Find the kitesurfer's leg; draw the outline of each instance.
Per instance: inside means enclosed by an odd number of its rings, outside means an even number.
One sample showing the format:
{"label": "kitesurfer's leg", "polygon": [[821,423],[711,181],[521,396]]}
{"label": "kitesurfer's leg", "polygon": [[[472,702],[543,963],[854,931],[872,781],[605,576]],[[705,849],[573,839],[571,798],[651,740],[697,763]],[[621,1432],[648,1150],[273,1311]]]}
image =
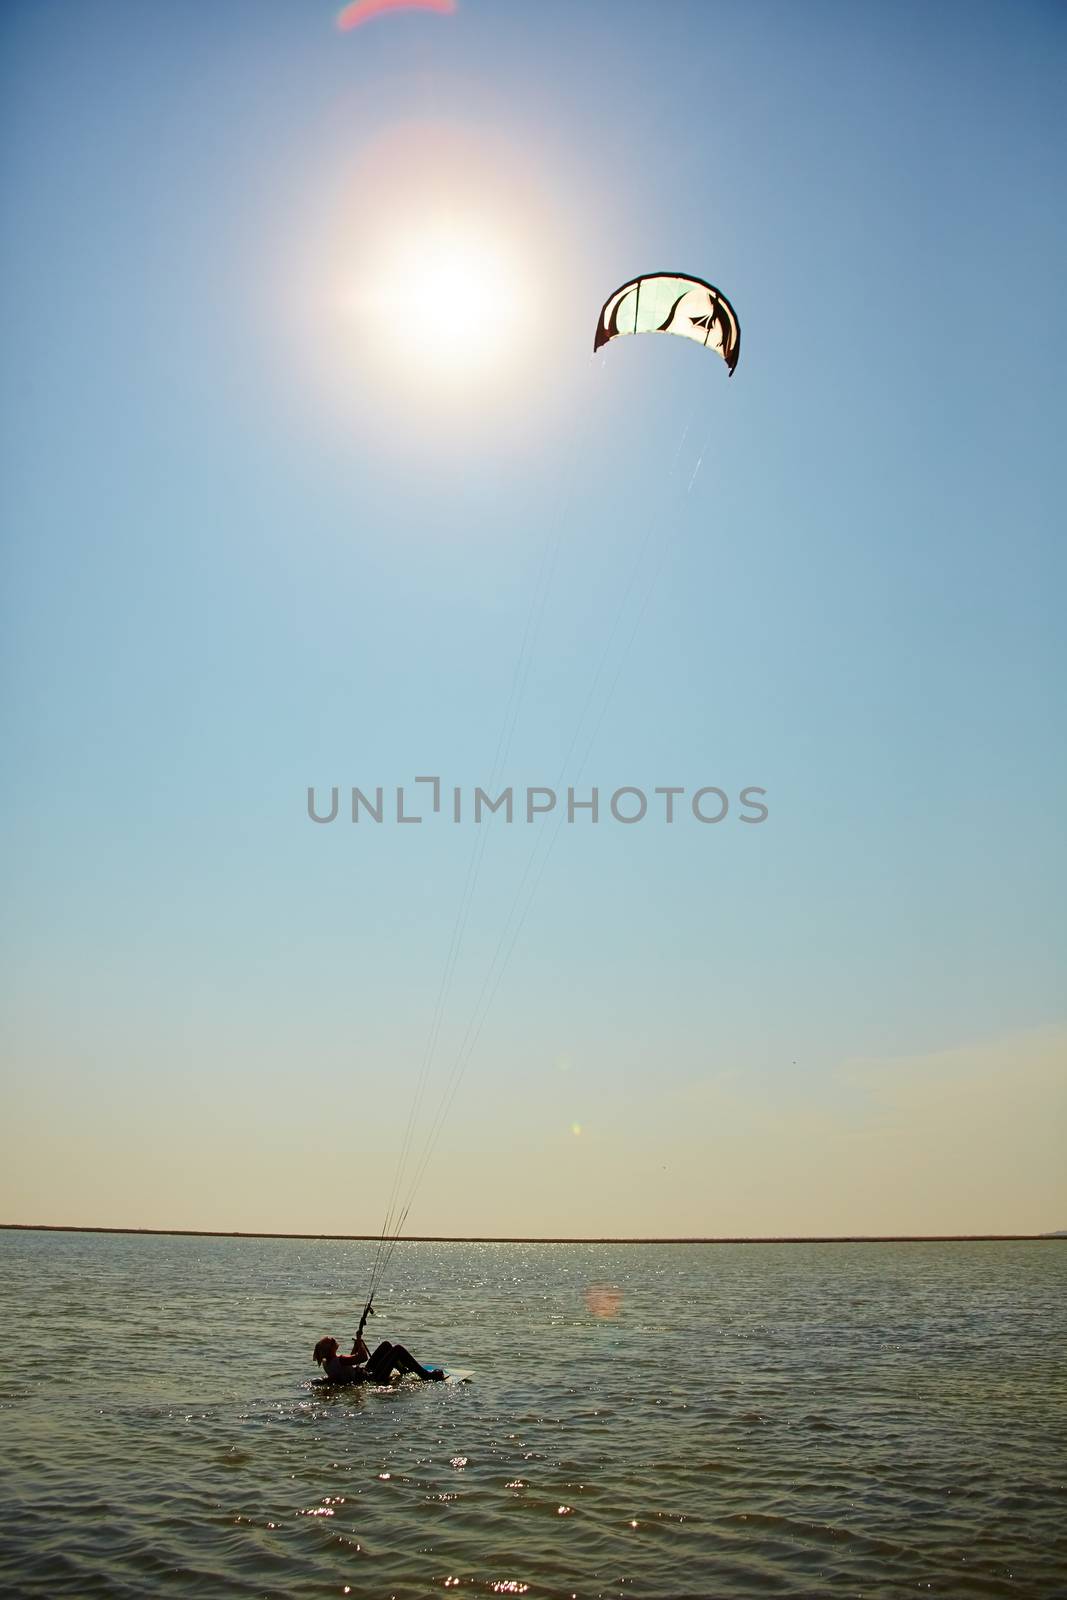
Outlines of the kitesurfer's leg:
{"label": "kitesurfer's leg", "polygon": [[404,1347],[384,1341],[374,1350],[366,1365],[366,1369],[377,1382],[383,1383],[387,1382],[392,1372],[411,1373],[424,1380],[443,1378],[443,1373],[433,1372],[423,1367]]}
{"label": "kitesurfer's leg", "polygon": [[398,1370],[412,1373],[424,1380],[439,1379],[443,1378],[443,1373],[439,1371],[432,1371],[423,1366],[402,1346],[394,1345],[392,1351],[393,1362]]}
{"label": "kitesurfer's leg", "polygon": [[384,1340],[375,1349],[365,1364],[365,1370],[377,1383],[387,1383],[393,1369],[392,1353],[394,1348],[390,1342]]}

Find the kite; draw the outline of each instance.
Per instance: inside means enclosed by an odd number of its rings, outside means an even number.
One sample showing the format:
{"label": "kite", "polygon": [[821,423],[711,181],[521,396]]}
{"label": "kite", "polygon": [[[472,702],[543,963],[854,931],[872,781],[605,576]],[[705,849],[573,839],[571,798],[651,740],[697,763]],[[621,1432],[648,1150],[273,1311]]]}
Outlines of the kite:
{"label": "kite", "polygon": [[614,338],[622,335],[651,332],[678,334],[722,355],[731,376],[737,364],[740,347],[740,328],[736,313],[722,292],[704,280],[681,274],[654,273],[631,280],[610,295],[600,312],[594,344],[594,352]]}
{"label": "kite", "polygon": [[401,10],[420,10],[452,15],[456,9],[456,0],[354,0],[354,2],[343,7],[337,18],[337,28],[342,31],[351,31],[365,22],[378,16]]}

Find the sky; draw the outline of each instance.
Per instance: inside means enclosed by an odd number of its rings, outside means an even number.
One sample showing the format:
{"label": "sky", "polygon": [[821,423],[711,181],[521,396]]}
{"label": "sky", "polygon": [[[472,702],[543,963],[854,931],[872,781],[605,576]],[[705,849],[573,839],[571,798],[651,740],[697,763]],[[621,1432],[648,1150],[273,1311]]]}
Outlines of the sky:
{"label": "sky", "polygon": [[[410,1201],[407,1231],[432,1235],[715,1235],[1028,1232],[1067,1227],[1064,992],[1063,263],[1064,10],[1052,4],[793,3],[461,0],[453,15],[398,10],[343,32],[328,4],[11,1],[0,19],[3,617],[3,1095],[0,1221],[52,1224],[373,1234]],[[693,273],[727,293],[742,325],[738,370],[677,338],[621,338],[592,355],[598,307],[626,279],[661,270]],[[516,819],[471,820],[475,786],[516,794]],[[383,823],[348,820],[351,787],[385,794]],[[609,798],[624,786],[650,797],[641,823],[615,822]],[[529,786],[559,791],[555,817],[523,820]],[[721,788],[729,813],[701,824],[690,798]],[[765,790],[766,820],[742,821],[745,788]],[[601,807],[565,820],[566,788]],[[685,790],[670,825],[657,787]],[[396,788],[422,823],[395,821]]]}

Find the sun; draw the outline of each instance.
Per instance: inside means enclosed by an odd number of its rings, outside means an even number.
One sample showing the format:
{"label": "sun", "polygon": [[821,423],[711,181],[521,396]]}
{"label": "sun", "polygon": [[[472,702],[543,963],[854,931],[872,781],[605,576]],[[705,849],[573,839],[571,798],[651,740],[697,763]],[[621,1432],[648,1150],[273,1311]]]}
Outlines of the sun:
{"label": "sun", "polygon": [[496,437],[519,438],[558,396],[559,307],[576,234],[554,188],[549,192],[539,156],[513,146],[500,130],[470,129],[448,121],[402,120],[324,165],[321,180],[309,192],[306,226],[294,228],[292,256],[279,255],[296,357],[330,416],[346,428],[371,423],[398,440],[410,424],[436,439],[451,440],[475,418]]}
{"label": "sun", "polygon": [[419,226],[384,242],[354,295],[354,310],[387,359],[401,363],[406,372],[433,384],[459,386],[500,371],[515,353],[524,327],[523,307],[529,297],[520,256],[481,219],[457,218]]}

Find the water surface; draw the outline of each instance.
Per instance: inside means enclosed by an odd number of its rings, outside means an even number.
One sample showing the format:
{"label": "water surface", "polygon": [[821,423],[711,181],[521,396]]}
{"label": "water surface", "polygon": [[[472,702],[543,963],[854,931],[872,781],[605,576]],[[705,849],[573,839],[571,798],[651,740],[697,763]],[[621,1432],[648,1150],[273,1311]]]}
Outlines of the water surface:
{"label": "water surface", "polygon": [[361,1243],[0,1233],[0,1424],[5,1438],[0,1590],[11,1595],[353,1596],[384,1600],[448,1593],[712,1600],[716,1597],[1067,1596],[1067,1506],[1063,1452],[1067,1407],[1061,1360],[1067,1243],[733,1246],[401,1245],[369,1331],[404,1342],[422,1359],[476,1369],[473,1385],[323,1393],[312,1389],[311,1345],[325,1332],[346,1341],[358,1318],[372,1248]]}

